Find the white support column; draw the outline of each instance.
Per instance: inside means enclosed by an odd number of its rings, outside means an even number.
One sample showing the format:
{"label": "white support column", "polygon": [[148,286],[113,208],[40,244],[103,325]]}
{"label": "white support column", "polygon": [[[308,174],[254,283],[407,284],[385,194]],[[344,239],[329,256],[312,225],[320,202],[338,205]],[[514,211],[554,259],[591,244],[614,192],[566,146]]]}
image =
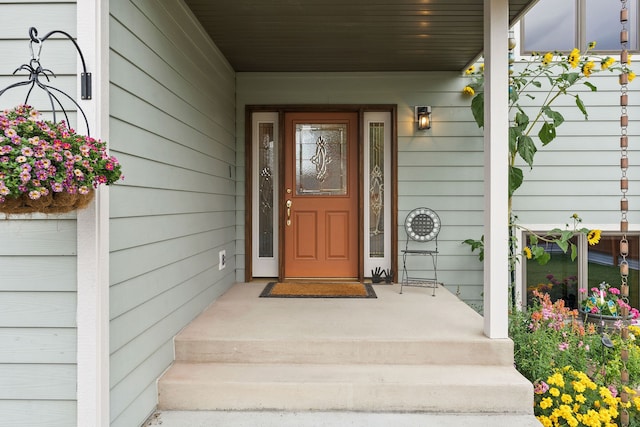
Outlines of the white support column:
{"label": "white support column", "polygon": [[485,251],[484,266],[484,334],[491,338],[508,338],[508,161],[508,26],[508,0],[484,0],[485,103],[484,110],[484,207],[485,211],[484,226]]}
{"label": "white support column", "polygon": [[[77,426],[108,426],[110,421],[109,408],[109,231],[109,190],[104,186],[97,191],[94,201],[85,209],[78,211],[77,218],[77,404]],[[92,75],[92,100],[82,100],[78,97],[78,102],[87,116],[92,137],[108,141],[108,89],[109,85],[108,64],[108,0],[77,0],[77,42],[84,55],[88,70]],[[78,58],[78,83],[82,64]],[[83,126],[79,123],[76,127],[80,133]]]}

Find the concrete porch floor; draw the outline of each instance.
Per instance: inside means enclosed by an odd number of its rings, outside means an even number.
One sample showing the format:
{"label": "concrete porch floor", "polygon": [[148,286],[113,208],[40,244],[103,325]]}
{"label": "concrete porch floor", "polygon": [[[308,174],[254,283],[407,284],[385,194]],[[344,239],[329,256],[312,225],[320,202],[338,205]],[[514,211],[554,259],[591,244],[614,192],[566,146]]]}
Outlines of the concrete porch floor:
{"label": "concrete porch floor", "polygon": [[328,426],[355,425],[458,426],[539,426],[532,414],[532,387],[513,367],[512,344],[510,340],[491,340],[483,336],[483,318],[445,288],[439,287],[434,298],[430,288],[405,287],[402,295],[398,285],[374,285],[377,299],[258,298],[267,282],[237,283],[176,337],[176,361],[159,382],[159,411],[147,424],[161,423],[162,427],[229,426]]}

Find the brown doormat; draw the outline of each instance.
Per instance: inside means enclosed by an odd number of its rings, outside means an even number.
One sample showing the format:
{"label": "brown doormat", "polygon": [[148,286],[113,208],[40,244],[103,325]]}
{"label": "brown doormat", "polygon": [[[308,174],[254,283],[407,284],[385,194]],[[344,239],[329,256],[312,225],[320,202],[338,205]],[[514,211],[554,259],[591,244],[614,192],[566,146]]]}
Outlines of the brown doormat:
{"label": "brown doormat", "polygon": [[260,297],[293,298],[377,298],[372,286],[370,284],[356,283],[311,283],[289,282],[269,282],[260,295]]}

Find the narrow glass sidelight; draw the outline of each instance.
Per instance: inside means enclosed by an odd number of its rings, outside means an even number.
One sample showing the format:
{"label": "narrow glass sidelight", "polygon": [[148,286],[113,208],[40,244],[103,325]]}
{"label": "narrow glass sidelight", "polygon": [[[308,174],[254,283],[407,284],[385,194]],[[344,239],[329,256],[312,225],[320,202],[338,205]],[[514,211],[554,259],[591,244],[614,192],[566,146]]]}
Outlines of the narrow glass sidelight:
{"label": "narrow glass sidelight", "polygon": [[260,123],[258,132],[259,148],[259,237],[259,257],[273,257],[274,249],[274,196],[274,184],[273,180],[274,174],[274,123]]}
{"label": "narrow glass sidelight", "polygon": [[363,182],[364,220],[364,275],[368,277],[372,275],[373,270],[389,272],[392,264],[391,258],[391,185],[391,117],[389,113],[379,112],[364,112],[364,178]]}
{"label": "narrow glass sidelight", "polygon": [[252,199],[251,203],[252,215],[252,258],[253,276],[258,277],[273,277],[277,275],[278,267],[278,230],[277,226],[278,214],[278,146],[277,142],[278,130],[278,114],[274,112],[257,112],[252,114],[252,158],[251,162],[252,176]]}
{"label": "narrow glass sidelight", "polygon": [[384,164],[385,160],[384,155],[384,122],[371,122],[369,125],[369,207],[370,225],[369,229],[370,249],[369,257],[376,258],[384,257],[384,209],[385,205],[384,200],[385,188],[384,181],[385,177],[384,172],[385,169]]}

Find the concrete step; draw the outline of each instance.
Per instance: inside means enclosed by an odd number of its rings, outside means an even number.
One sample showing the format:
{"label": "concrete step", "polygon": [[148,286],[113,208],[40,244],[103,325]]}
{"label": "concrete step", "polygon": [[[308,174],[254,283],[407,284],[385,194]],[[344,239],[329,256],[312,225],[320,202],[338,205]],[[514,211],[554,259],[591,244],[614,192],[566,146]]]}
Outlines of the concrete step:
{"label": "concrete step", "polygon": [[513,362],[513,343],[509,340],[490,340],[485,337],[463,341],[439,338],[399,339],[363,338],[352,337],[347,339],[334,338],[330,339],[263,339],[255,338],[237,339],[199,338],[179,335],[175,341],[176,361],[232,363],[277,363],[346,364],[390,364],[400,362],[404,364],[505,365],[511,366]]}
{"label": "concrete step", "polygon": [[506,414],[458,414],[398,413],[377,412],[373,413],[355,412],[322,412],[318,411],[306,412],[244,411],[160,411],[153,414],[143,426],[148,427],[156,426],[167,427],[210,427],[214,426],[235,427],[391,427],[503,427],[541,427],[540,422],[532,415]]}
{"label": "concrete step", "polygon": [[443,413],[484,413],[532,415],[532,386],[512,366],[442,365],[310,364],[195,363],[176,362],[159,381],[159,410],[214,410],[343,411],[380,412],[391,411]]}

